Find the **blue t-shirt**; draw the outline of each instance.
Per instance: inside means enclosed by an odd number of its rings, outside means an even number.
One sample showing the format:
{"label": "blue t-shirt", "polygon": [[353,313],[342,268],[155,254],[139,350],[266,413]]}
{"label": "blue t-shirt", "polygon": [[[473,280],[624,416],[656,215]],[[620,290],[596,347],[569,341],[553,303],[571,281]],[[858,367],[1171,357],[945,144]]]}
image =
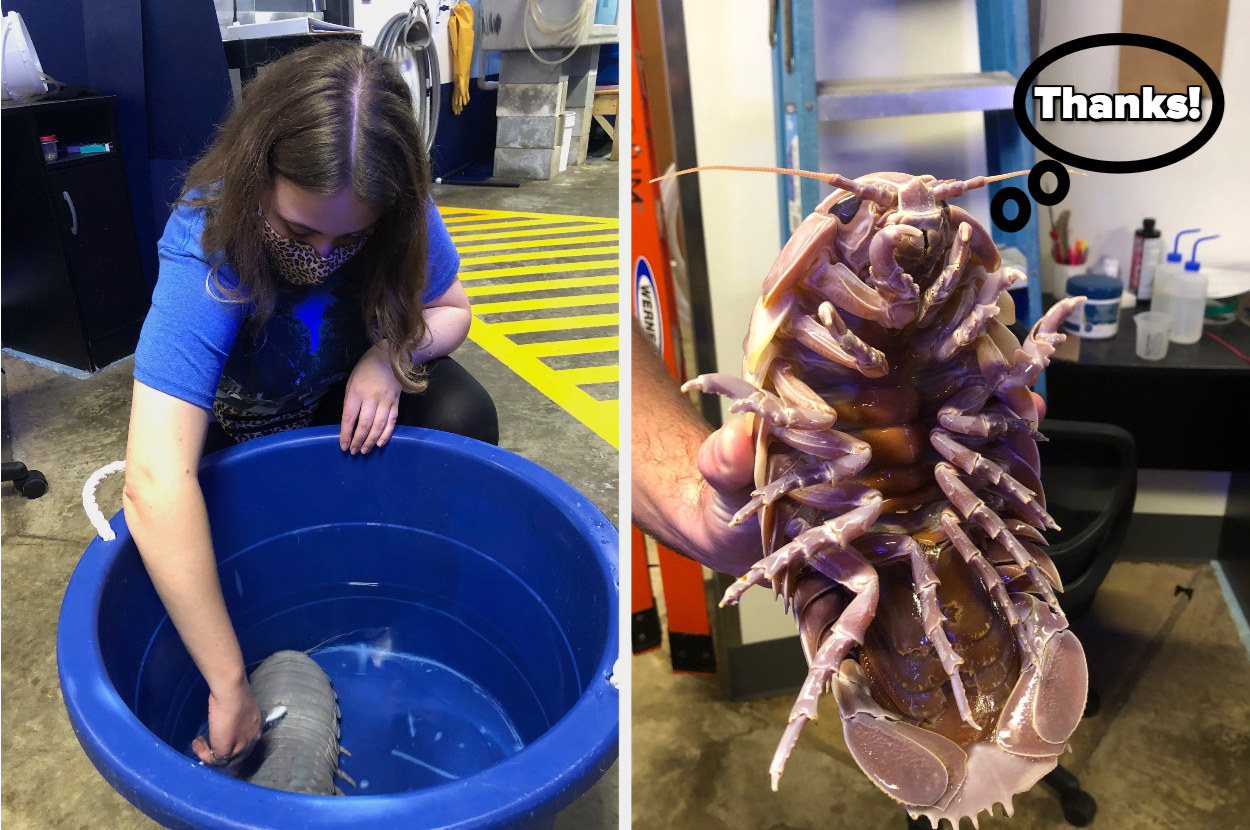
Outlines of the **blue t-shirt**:
{"label": "blue t-shirt", "polygon": [[[317,401],[328,387],[346,376],[370,345],[352,279],[361,258],[353,257],[318,286],[296,287],[281,281],[272,317],[255,339],[245,327],[247,305],[223,299],[213,279],[201,241],[207,209],[178,203],[158,244],[160,267],[158,280],[136,350],[134,377],[143,384],[210,411],[215,400],[231,408],[258,415],[290,412]],[[433,202],[427,212],[427,286],[422,299],[425,304],[441,295],[456,281],[460,258]],[[231,288],[238,284],[237,273],[225,262],[217,269],[221,285]]]}

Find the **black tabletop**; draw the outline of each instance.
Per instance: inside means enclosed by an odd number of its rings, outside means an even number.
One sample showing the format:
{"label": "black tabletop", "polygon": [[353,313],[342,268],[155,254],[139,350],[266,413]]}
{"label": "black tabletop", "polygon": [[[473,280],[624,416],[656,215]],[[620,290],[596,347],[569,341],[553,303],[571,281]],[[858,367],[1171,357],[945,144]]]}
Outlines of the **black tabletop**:
{"label": "black tabletop", "polygon": [[1131,431],[1136,441],[1140,467],[1146,468],[1250,471],[1250,364],[1220,344],[1211,334],[1250,356],[1250,328],[1239,322],[1218,326],[1206,326],[1199,342],[1189,345],[1169,343],[1167,355],[1161,361],[1147,361],[1136,356],[1134,314],[1149,309],[1149,305],[1121,311],[1117,335],[1105,340],[1081,339],[1077,359],[1064,359],[1068,344],[1058,352],[1047,370],[1048,417],[1117,424]]}
{"label": "black tabletop", "polygon": [[1202,337],[1194,344],[1169,343],[1166,356],[1158,361],[1144,360],[1136,355],[1136,324],[1133,319],[1135,314],[1151,310],[1149,302],[1134,309],[1121,309],[1117,334],[1112,338],[1100,340],[1081,339],[1078,362],[1082,365],[1151,370],[1226,371],[1250,373],[1250,362],[1239,357],[1214,338],[1220,338],[1246,355],[1250,355],[1250,327],[1235,321],[1229,324],[1204,326]]}

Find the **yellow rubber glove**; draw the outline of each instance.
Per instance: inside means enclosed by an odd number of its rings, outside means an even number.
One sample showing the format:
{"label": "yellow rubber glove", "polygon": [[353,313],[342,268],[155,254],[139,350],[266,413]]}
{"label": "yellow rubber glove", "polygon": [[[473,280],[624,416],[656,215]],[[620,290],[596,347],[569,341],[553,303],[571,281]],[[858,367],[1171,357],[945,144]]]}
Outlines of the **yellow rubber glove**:
{"label": "yellow rubber glove", "polygon": [[452,113],[458,116],[469,100],[469,76],[472,61],[474,36],[473,23],[473,10],[469,3],[462,0],[452,10],[448,25],[453,76]]}

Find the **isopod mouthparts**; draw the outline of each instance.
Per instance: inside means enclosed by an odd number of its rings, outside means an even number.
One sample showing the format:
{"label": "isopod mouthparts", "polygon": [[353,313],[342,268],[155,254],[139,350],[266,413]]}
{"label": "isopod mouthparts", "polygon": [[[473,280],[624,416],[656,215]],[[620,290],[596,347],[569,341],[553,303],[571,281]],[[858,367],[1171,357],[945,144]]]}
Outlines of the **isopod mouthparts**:
{"label": "isopod mouthparts", "polygon": [[745,337],[745,383],[721,376],[702,376],[690,385],[734,399],[732,411],[752,413],[758,452],[755,496],[733,519],[761,516],[762,558],[723,598],[731,604],[753,586],[768,580],[795,614],[809,670],[770,768],[773,788],[822,695],[832,689],[850,751],[872,782],[914,814],[958,824],[1028,789],[1055,766],[1084,708],[1087,680],[1084,654],[1057,601],[1059,575],[1043,550],[1043,529],[1056,527],[1045,507],[1036,450],[1038,412],[1029,391],[1063,336],[1058,329],[1080,302],[1065,299],[1047,311],[1021,343],[998,319],[1000,295],[1019,273],[1003,267],[987,229],[949,200],[1004,176],[955,181],[889,172],[854,178],[816,173],[836,189],[794,233],[768,275]]}

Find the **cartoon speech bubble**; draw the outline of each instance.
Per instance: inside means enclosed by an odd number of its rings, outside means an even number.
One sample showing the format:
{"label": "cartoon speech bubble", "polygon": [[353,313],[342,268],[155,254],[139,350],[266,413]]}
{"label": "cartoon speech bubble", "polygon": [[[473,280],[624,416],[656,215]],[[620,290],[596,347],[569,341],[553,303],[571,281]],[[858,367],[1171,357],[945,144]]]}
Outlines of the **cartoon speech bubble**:
{"label": "cartoon speech bubble", "polygon": [[[1224,93],[1216,73],[1196,54],[1172,42],[1156,37],[1130,33],[1107,33],[1078,38],[1064,43],[1044,53],[1023,72],[1016,85],[1013,102],[1014,116],[1022,132],[1036,148],[1067,164],[1090,171],[1108,173],[1136,173],[1162,168],[1188,157],[1207,143],[1216,131],[1223,117],[1225,105]],[[1211,110],[1205,126],[1185,144],[1168,152],[1147,158],[1132,160],[1108,160],[1085,157],[1066,150],[1043,137],[1030,120],[1028,91],[1042,70],[1064,57],[1089,49],[1115,45],[1140,47],[1168,54],[1192,67],[1206,83],[1212,98]]]}

